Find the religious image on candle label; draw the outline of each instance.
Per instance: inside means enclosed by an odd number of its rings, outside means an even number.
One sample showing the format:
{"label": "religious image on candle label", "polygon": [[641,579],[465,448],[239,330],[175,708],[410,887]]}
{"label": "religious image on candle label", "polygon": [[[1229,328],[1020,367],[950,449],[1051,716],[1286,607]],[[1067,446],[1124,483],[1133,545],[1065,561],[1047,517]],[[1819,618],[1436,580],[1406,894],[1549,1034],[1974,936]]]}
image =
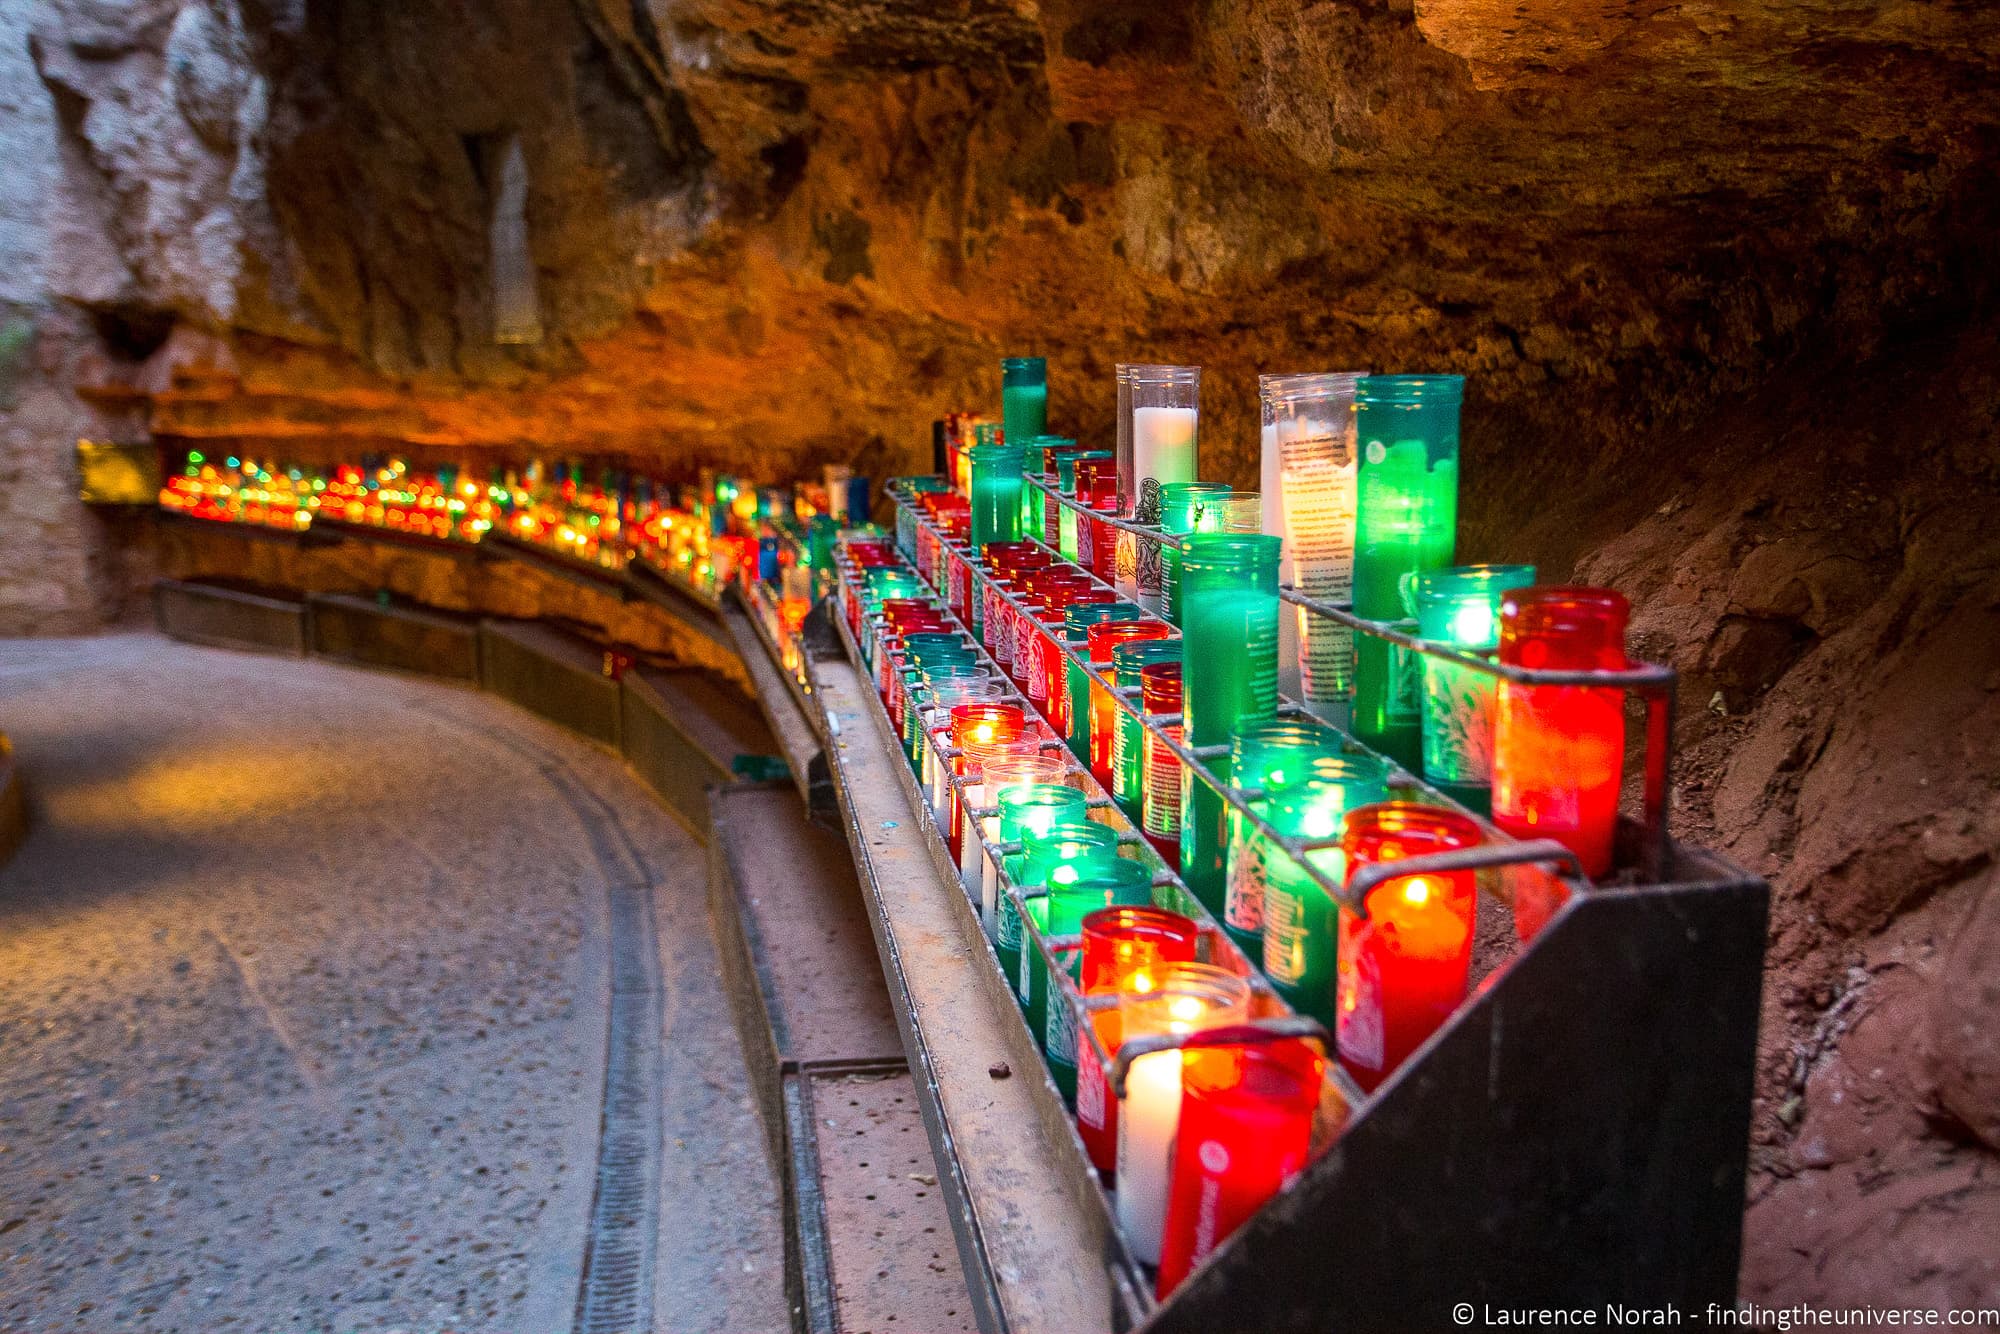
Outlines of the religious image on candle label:
{"label": "religious image on candle label", "polygon": [[1385,1034],[1382,1011],[1382,991],[1379,957],[1375,951],[1363,949],[1351,966],[1343,959],[1339,975],[1336,1046],[1346,1061],[1367,1070],[1379,1070],[1384,1063]]}
{"label": "religious image on candle label", "polygon": [[[1143,539],[1136,542],[1136,569],[1135,576],[1139,603],[1151,611],[1157,612],[1163,607],[1164,587],[1163,548],[1157,540]],[[1149,477],[1142,480],[1140,499],[1134,515],[1134,522],[1151,525],[1158,524],[1161,516],[1161,482]]]}
{"label": "religious image on candle label", "polygon": [[1493,690],[1489,678],[1458,664],[1440,661],[1423,663],[1426,707],[1423,733],[1425,772],[1434,780],[1472,784],[1490,781],[1491,771]]}
{"label": "religious image on candle label", "polygon": [[1077,1092],[1077,1112],[1080,1123],[1094,1129],[1102,1129],[1105,1123],[1106,1109],[1105,1096],[1107,1089],[1095,1051],[1088,1043],[1076,1048],[1076,1059],[1079,1069]]}
{"label": "religious image on candle label", "polygon": [[[1307,422],[1304,430],[1280,432],[1281,466],[1287,553],[1297,586],[1310,597],[1341,604],[1352,598],[1356,513],[1357,471],[1351,418],[1343,422]],[[1301,687],[1306,703],[1324,705],[1353,691],[1353,631],[1300,609],[1295,613],[1298,619]]]}
{"label": "religious image on candle label", "polygon": [[1253,933],[1263,930],[1266,877],[1261,838],[1247,838],[1238,842],[1233,856],[1229,859],[1224,918],[1226,925],[1240,932]]}
{"label": "religious image on candle label", "polygon": [[1052,978],[1045,1001],[1047,1018],[1045,1029],[1046,1054],[1052,1063],[1067,1066],[1076,1065],[1077,1034],[1075,1019],[1070,1006]]}

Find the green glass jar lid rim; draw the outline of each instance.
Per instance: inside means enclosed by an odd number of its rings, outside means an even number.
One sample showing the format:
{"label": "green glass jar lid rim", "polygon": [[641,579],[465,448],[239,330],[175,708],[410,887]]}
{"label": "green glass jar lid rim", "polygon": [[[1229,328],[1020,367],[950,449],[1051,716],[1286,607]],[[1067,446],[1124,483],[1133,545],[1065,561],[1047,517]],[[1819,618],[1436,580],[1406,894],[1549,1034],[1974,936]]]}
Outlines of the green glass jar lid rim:
{"label": "green glass jar lid rim", "polygon": [[1385,403],[1456,402],[1461,399],[1466,377],[1459,374],[1388,374],[1367,376],[1356,382],[1356,403],[1380,402]]}

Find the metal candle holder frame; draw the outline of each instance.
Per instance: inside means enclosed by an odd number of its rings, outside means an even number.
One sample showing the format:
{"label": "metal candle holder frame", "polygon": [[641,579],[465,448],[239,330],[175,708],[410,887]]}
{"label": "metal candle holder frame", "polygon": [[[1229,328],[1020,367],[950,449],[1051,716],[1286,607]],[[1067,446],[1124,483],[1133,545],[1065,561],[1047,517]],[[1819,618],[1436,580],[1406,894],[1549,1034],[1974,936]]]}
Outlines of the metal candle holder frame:
{"label": "metal candle holder frame", "polygon": [[[1352,629],[1430,658],[1450,662],[1498,680],[1521,685],[1615,689],[1640,698],[1647,709],[1641,825],[1642,839],[1638,870],[1655,881],[1665,873],[1668,797],[1677,674],[1669,665],[1641,662],[1624,669],[1563,669],[1529,668],[1501,663],[1493,656],[1422,638],[1410,632],[1415,620],[1375,621],[1354,614],[1351,603],[1339,604],[1316,598],[1289,584],[1278,589],[1281,600]],[[1184,537],[1150,525],[1098,511],[1071,497],[1043,478],[1030,476],[1023,480],[1071,511],[1164,546],[1184,547]],[[1432,796],[1480,821],[1487,838],[1505,837],[1487,821],[1431,788]],[[1342,729],[1336,728],[1350,744],[1367,748]]]}
{"label": "metal candle holder frame", "polygon": [[[1330,1060],[1328,1090],[1346,1105],[1341,1137],[1160,1304],[1113,1225],[1102,1257],[1124,1301],[1106,1323],[1168,1332],[1253,1325],[1271,1330],[1396,1329],[1443,1323],[1447,1294],[1494,1300],[1733,1300],[1767,888],[1718,857],[1674,844],[1664,830],[1664,783],[1673,673],[1650,664],[1619,673],[1518,670],[1435,644],[1286,589],[1284,599],[1410,649],[1520,684],[1602,686],[1649,696],[1646,862],[1654,883],[1592,885],[1559,843],[1514,841],[1473,814],[1491,842],[1476,848],[1364,869],[1337,885],[1305,855],[1338,840],[1282,837],[1249,805],[1263,794],[1224,782],[1208,766],[1227,746],[1190,747],[1162,733],[1179,715],[1150,715],[1058,634],[1056,648],[1246,821],[1346,908],[1364,911],[1367,890],[1400,874],[1532,866],[1565,896],[1536,935],[1493,968],[1449,1022],[1367,1095]],[[1121,1061],[1104,1050],[1088,1017],[1115,1002],[1082,995],[1062,964],[1081,938],[1044,935],[1024,905],[1039,894],[1005,875],[1007,846],[985,838],[981,806],[971,825],[1022,921],[1023,947],[1041,951],[1051,985],[1114,1080],[1146,1051],[1204,1044],[1201,1035],[1137,1039]],[[1178,878],[1160,867],[1153,878],[1197,920],[1211,957],[1244,958]],[[1279,1012],[1232,1030],[1240,1041],[1325,1040],[1319,1025]],[[973,555],[934,525],[906,486],[891,483],[889,493],[946,561]],[[1086,1163],[1071,1115],[1045,1075],[1040,1120]],[[1032,477],[1027,480],[1090,518],[1167,543],[1175,536],[1082,506]],[[1052,738],[1096,807],[1114,806],[1060,738]],[[1452,810],[1464,808],[1397,767],[1390,783]],[[1114,826],[1150,865],[1157,859],[1118,810]],[[929,796],[899,763],[906,793],[928,817]],[[926,832],[942,871],[958,874],[934,827]],[[1109,1203],[1093,1180],[1082,1192],[1102,1219]],[[1010,988],[981,929],[995,987]],[[1027,702],[980,650],[1008,699]],[[841,641],[859,667],[861,651],[837,614]],[[1511,909],[1511,895],[1482,875],[1481,888]],[[1261,998],[1271,995],[1259,968],[1244,974]],[[1000,604],[1023,616],[1021,600],[996,587]],[[1438,1312],[1417,1313],[1413,1299],[1439,1297]],[[1439,1154],[1430,1141],[1447,1126],[1451,1152]],[[1031,1279],[984,1274],[995,1288]],[[977,1146],[951,1144],[951,1155],[977,1154]],[[946,772],[963,805],[964,781]],[[1343,1238],[1332,1259],[1323,1240]]]}

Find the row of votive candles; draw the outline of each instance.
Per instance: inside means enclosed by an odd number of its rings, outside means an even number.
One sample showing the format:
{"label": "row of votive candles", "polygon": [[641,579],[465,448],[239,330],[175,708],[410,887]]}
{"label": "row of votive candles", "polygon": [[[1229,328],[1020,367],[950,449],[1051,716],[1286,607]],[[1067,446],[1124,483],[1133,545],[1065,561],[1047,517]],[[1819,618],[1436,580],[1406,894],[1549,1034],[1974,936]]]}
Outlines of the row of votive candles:
{"label": "row of votive candles", "polygon": [[[1002,425],[955,415],[947,421],[954,499],[921,499],[936,521],[976,551],[1025,539],[1074,562],[1151,614],[1182,626],[1181,547],[1136,535],[1106,520],[1133,516],[1186,543],[1199,534],[1270,535],[1276,547],[1258,559],[1257,577],[1271,570],[1272,592],[1242,628],[1259,680],[1302,679],[1306,706],[1324,714],[1331,700],[1366,745],[1391,756],[1517,837],[1556,838],[1571,847],[1593,877],[1610,872],[1625,741],[1622,697],[1615,688],[1503,687],[1488,673],[1363,636],[1305,610],[1284,614],[1275,595],[1276,576],[1377,621],[1414,621],[1420,638],[1518,667],[1624,670],[1628,603],[1612,589],[1536,586],[1533,565],[1450,565],[1455,542],[1461,376],[1328,374],[1260,377],[1266,423],[1264,493],[1234,492],[1227,484],[1194,481],[1200,376],[1195,367],[1121,367],[1116,452],[1047,433],[1046,366],[1037,358],[1004,359]],[[1028,475],[1054,488],[1075,506],[1048,500]],[[1037,413],[1004,410],[1031,397]],[[1205,728],[1196,745],[1227,741]],[[1172,431],[1149,415],[1175,413]]]}
{"label": "row of votive candles", "polygon": [[[1162,1294],[1305,1163],[1322,1077],[1318,1054],[1292,1041],[1147,1054],[1132,1064],[1123,1104],[1112,1098],[1093,1043],[1077,1040],[1077,1014],[1023,929],[1000,873],[1024,890],[1036,930],[1063,956],[1080,995],[1118,998],[1089,1017],[1099,1043],[1113,1054],[1127,1036],[1231,1025],[1255,1007],[1242,956],[1261,961],[1277,995],[1333,1029],[1342,1061],[1365,1087],[1379,1082],[1441,1025],[1467,992],[1475,907],[1472,875],[1403,877],[1373,890],[1366,919],[1337,909],[1297,865],[1235,820],[1224,829],[1227,903],[1197,896],[1238,948],[1212,942],[1199,963],[1201,928],[1192,916],[1162,908],[1153,870],[1108,821],[1093,820],[1077,765],[1084,763],[1168,863],[1178,861],[1193,783],[1158,733],[1128,716],[1052,643],[1055,632],[1127,683],[1137,677],[1150,714],[1179,709],[1183,640],[1025,545],[992,554],[976,641],[949,597],[885,543],[848,542],[843,549],[843,608],[989,934],[1095,1165],[1115,1181],[1120,1222],[1136,1255],[1159,1264]],[[1236,781],[1268,792],[1261,809],[1287,832],[1342,840],[1312,857],[1327,872],[1478,843],[1476,824],[1446,809],[1388,800],[1388,765],[1307,719],[1277,719],[1244,730],[1234,749]],[[944,539],[928,517],[919,524],[918,546]],[[1049,658],[1074,670],[1074,681],[1046,669]],[[1020,847],[998,867],[988,848]],[[1041,673],[1040,699],[1026,688]]]}

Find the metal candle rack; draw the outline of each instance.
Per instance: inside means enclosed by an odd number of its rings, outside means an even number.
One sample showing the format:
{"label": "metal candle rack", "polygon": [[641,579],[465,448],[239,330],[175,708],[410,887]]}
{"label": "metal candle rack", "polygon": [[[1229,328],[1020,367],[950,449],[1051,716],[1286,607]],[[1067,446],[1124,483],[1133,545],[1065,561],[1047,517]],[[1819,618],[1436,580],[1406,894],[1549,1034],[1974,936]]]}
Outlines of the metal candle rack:
{"label": "metal candle rack", "polygon": [[[1504,667],[1286,589],[1285,601],[1406,648],[1519,684],[1603,686],[1641,694],[1648,706],[1645,820],[1637,828],[1647,884],[1590,885],[1560,844],[1513,841],[1474,814],[1491,841],[1484,847],[1386,866],[1377,875],[1509,868],[1559,890],[1562,905],[1524,948],[1490,972],[1455,1016],[1378,1088],[1365,1095],[1332,1064],[1321,1124],[1338,1127],[1331,1145],[1161,1304],[1119,1235],[1060,1095],[1045,1075],[1037,1091],[1042,1130],[1069,1142],[1117,1300],[1105,1314],[1105,1328],[1315,1330],[1445,1328],[1456,1303],[1701,1307],[1734,1299],[1767,892],[1761,881],[1713,854],[1674,843],[1664,827],[1673,673],[1650,665],[1627,672],[1555,672]],[[1261,793],[1236,788],[1208,767],[1227,747],[1190,747],[1163,733],[1176,717],[1151,715],[1057,636],[1060,653],[1331,896],[1359,912],[1373,877],[1338,884],[1304,855],[1336,840],[1283,837],[1251,806]],[[1156,893],[1198,920],[1209,953],[1249,978],[1265,1012],[1236,1041],[1325,1036],[1317,1024],[1291,1015],[1187,888],[1163,867],[1084,770],[1084,791],[1155,869]],[[1043,955],[1052,989],[1117,1084],[1135,1056],[1184,1043],[1147,1038],[1114,1055],[1104,1051],[1087,1016],[1106,1002],[1081,995],[1061,964],[1078,939],[1045,936],[1023,906],[1035,895],[1003,874],[1007,847],[986,840],[981,817],[969,822],[1022,920],[1025,946]],[[931,523],[906,485],[890,485],[905,531],[923,531],[946,559],[970,555]],[[1043,493],[1091,518],[1170,544],[1174,536],[1086,508],[1032,477]],[[1400,770],[1390,782],[1436,804],[1464,809]],[[1035,1275],[982,1272],[967,1264],[976,1285],[1033,1285]],[[1006,987],[974,906],[966,916],[995,981]],[[958,875],[941,837],[928,830],[940,874]],[[927,814],[930,801],[901,765],[907,797]],[[1480,887],[1511,909],[1513,894],[1485,874]],[[863,667],[861,651],[837,615],[847,652]],[[1024,609],[1004,588],[994,590],[1013,613]],[[982,1301],[990,1325],[1006,1301]],[[993,668],[1009,697],[1021,701],[1005,673]]]}

